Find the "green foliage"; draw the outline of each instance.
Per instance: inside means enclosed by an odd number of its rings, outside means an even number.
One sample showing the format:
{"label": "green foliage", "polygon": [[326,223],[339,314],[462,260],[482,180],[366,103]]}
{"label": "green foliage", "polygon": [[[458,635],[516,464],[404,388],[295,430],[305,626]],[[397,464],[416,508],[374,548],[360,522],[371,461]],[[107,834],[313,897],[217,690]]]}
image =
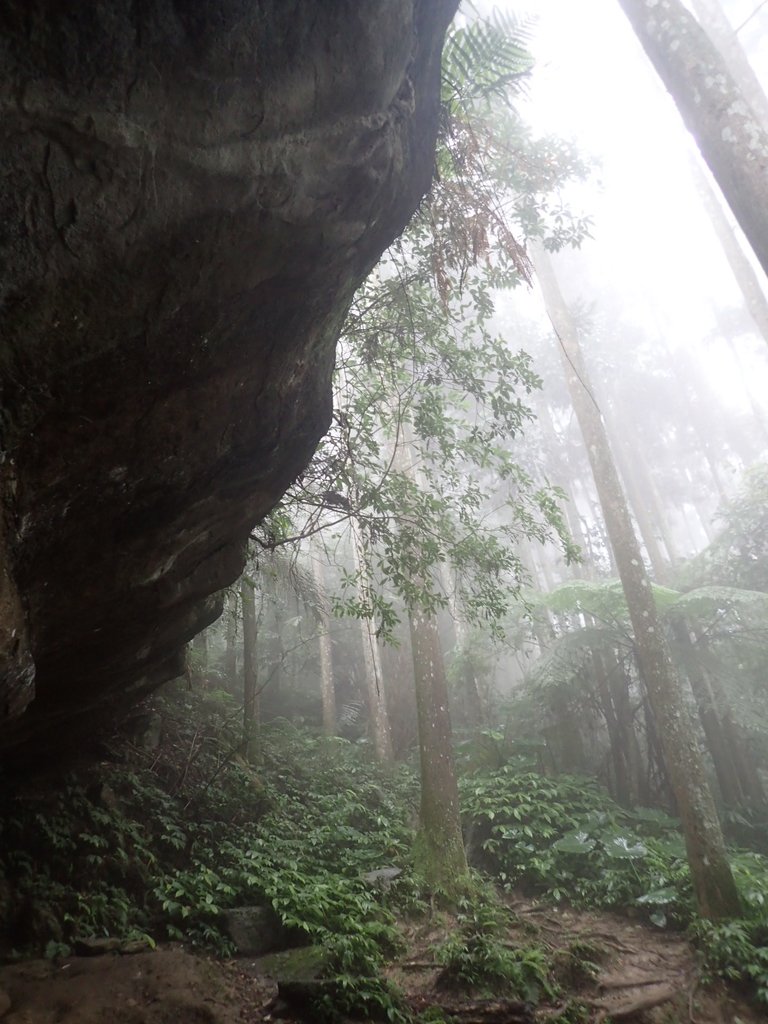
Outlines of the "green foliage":
{"label": "green foliage", "polygon": [[[59,953],[76,937],[101,935],[181,939],[226,953],[231,949],[221,930],[222,908],[269,901],[287,925],[329,949],[331,969],[346,974],[358,971],[372,976],[383,955],[394,950],[399,940],[392,913],[383,904],[384,897],[360,881],[361,872],[403,859],[411,846],[406,817],[415,782],[407,772],[385,777],[350,744],[320,740],[297,731],[279,729],[264,732],[264,772],[258,780],[248,765],[222,759],[228,747],[210,734],[202,750],[171,744],[153,770],[101,765],[97,783],[73,775],[45,808],[20,801],[4,808],[1,869],[15,889],[20,905],[29,900],[47,910],[39,933],[26,936],[27,945]],[[168,719],[178,716],[176,739],[186,736],[185,715],[202,707],[184,694],[167,707]],[[62,923],[59,934],[42,933],[49,918]],[[178,792],[180,780],[190,791],[186,797]]]}
{"label": "green foliage", "polygon": [[511,738],[506,731],[495,729],[482,729],[474,732],[471,737],[458,743],[456,751],[457,765],[465,771],[470,773],[501,769],[506,766],[513,767],[520,771],[533,770],[537,767],[540,753],[543,745],[540,741]]}
{"label": "green foliage", "polygon": [[569,944],[567,949],[558,951],[554,959],[554,971],[559,983],[568,988],[580,988],[586,985],[594,983],[599,973],[599,963],[605,958],[605,949],[587,940],[575,940]]}
{"label": "green foliage", "polygon": [[[522,886],[556,901],[566,900],[580,906],[639,909],[658,927],[689,925],[692,936],[701,949],[706,974],[745,984],[760,1002],[768,1005],[768,858],[753,852],[733,851],[730,862],[745,912],[744,919],[714,924],[695,917],[689,872],[678,823],[657,809],[626,810],[615,804],[591,780],[563,777],[552,779],[511,767],[481,772],[461,780],[464,815],[481,846],[483,862],[506,887]],[[601,952],[594,947],[572,948],[569,963],[593,974]],[[565,979],[562,963],[555,967],[555,975]]]}
{"label": "green foliage", "polygon": [[656,811],[629,812],[618,806],[590,779],[561,776],[551,779],[534,772],[520,772],[510,765],[462,779],[462,806],[469,828],[473,830],[473,845],[480,848],[482,862],[508,888],[520,885],[558,901],[567,900],[581,906],[620,907],[634,905],[644,910],[656,924],[689,919],[692,905],[688,869],[677,823]]}
{"label": "green foliage", "polygon": [[704,976],[706,981],[716,977],[740,984],[752,991],[760,1004],[768,1008],[768,921],[731,921],[720,923],[698,920],[692,930],[695,940],[701,949],[704,960]]}
{"label": "green foliage", "polygon": [[681,575],[681,584],[687,590],[706,585],[718,585],[764,592],[768,591],[768,464],[758,463],[745,473],[739,492],[724,505],[719,514],[723,529],[709,546],[686,566]]}
{"label": "green foliage", "polygon": [[549,952],[538,946],[514,948],[504,944],[501,937],[510,916],[492,894],[478,891],[459,904],[457,917],[460,928],[436,950],[436,959],[443,967],[440,984],[495,994],[500,993],[535,1004],[543,997],[553,998],[557,992],[550,978],[551,961]]}
{"label": "green foliage", "polygon": [[[649,729],[645,689],[636,661],[634,637],[621,584],[615,580],[573,580],[544,595],[529,595],[534,634],[547,636],[543,651],[530,668],[524,689],[517,695],[513,715],[523,735],[546,735],[553,763],[587,771],[589,765],[605,773],[607,767],[599,762],[605,748],[610,748],[614,768],[620,748],[616,726],[636,740],[633,787],[645,792],[648,801],[663,795],[656,781],[664,778],[658,762],[658,748]],[[757,769],[768,758],[768,718],[765,711],[764,686],[768,648],[768,594],[716,584],[698,587],[685,593],[653,585],[653,595],[666,631],[670,652],[685,686],[690,679],[699,717],[713,710],[724,732],[748,744],[747,759]],[[757,785],[741,797],[747,806],[734,802],[724,819],[734,823],[731,835],[760,844],[765,814]],[[562,737],[574,734],[574,722],[583,735],[597,732],[598,742],[592,744],[593,757],[573,757]],[[608,776],[620,798],[628,800],[627,786],[621,788],[615,772]],[[712,757],[723,755],[713,742]],[[711,742],[712,729],[702,738]]]}
{"label": "green foliage", "polygon": [[[573,147],[558,140],[536,140],[504,102],[532,64],[525,48],[527,26],[509,14],[496,13],[450,32],[444,54],[442,119],[435,182],[404,237],[393,245],[356,296],[344,328],[336,366],[333,424],[305,473],[284,499],[281,515],[296,523],[295,534],[311,534],[321,527],[342,532],[349,517],[357,522],[365,565],[343,573],[335,613],[375,620],[378,636],[392,638],[402,605],[432,613],[447,604],[446,589],[437,577],[450,564],[467,619],[500,637],[504,619],[528,576],[518,556],[519,541],[557,539],[569,561],[576,555],[562,516],[562,492],[509,453],[532,418],[527,397],[542,384],[525,352],[514,350],[493,324],[497,293],[529,280],[530,266],[523,244],[526,235],[542,236],[553,249],[580,240],[588,226],[565,209],[555,193],[568,180],[588,173]],[[264,533],[263,545],[286,542],[285,532]],[[417,471],[411,473],[398,464],[404,448]]]}
{"label": "green foliage", "polygon": [[527,49],[531,26],[510,12],[495,10],[485,20],[475,20],[465,27],[452,26],[447,35],[443,51],[442,72],[442,102],[450,113],[467,113],[473,103],[495,98],[507,103],[512,92],[519,92],[523,81],[534,63]]}
{"label": "green foliage", "polygon": [[[538,601],[555,613],[567,613],[588,614],[603,622],[615,624],[628,621],[628,612],[622,584],[619,580],[593,581],[587,580],[571,580],[547,594],[539,595]],[[679,596],[678,592],[653,584],[652,589],[657,607],[662,610],[674,603]]]}

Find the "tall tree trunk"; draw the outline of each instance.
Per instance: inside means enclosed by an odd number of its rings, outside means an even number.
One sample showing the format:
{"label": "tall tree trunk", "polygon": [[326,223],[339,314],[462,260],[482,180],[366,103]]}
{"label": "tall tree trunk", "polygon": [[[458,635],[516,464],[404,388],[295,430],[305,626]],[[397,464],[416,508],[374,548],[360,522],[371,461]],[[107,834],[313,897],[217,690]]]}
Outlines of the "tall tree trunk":
{"label": "tall tree trunk", "polygon": [[735,81],[749,104],[764,126],[768,124],[768,100],[762,86],[745,53],[737,34],[718,0],[692,0],[692,6],[698,20],[727,65]]}
{"label": "tall tree trunk", "polygon": [[626,807],[632,807],[636,801],[632,792],[631,773],[628,761],[628,750],[626,744],[626,738],[618,720],[604,659],[600,653],[592,652],[592,664],[600,703],[608,734],[615,789],[613,795],[617,802]]}
{"label": "tall tree trunk", "polygon": [[459,801],[453,756],[452,737],[445,670],[435,617],[415,609],[410,614],[410,629],[413,657],[419,739],[421,784],[420,829],[415,853],[417,866],[430,885],[450,895],[457,895],[467,886],[468,870],[460,823]]}
{"label": "tall tree trunk", "polygon": [[[411,608],[409,618],[417,712],[420,759],[420,828],[414,853],[416,865],[430,885],[455,898],[466,890],[470,878],[462,834],[457,780],[455,769],[447,681],[436,616],[417,608]],[[400,422],[400,441],[395,445],[393,465],[400,472],[419,484],[418,474],[414,463],[410,423]]]}
{"label": "tall tree trunk", "polygon": [[195,636],[192,642],[192,647],[195,657],[195,676],[198,681],[205,681],[207,677],[208,667],[208,637],[207,630],[203,630]]}
{"label": "tall tree trunk", "polygon": [[764,812],[766,807],[766,795],[759,775],[744,740],[733,720],[731,709],[717,682],[701,663],[702,640],[680,619],[673,624],[675,639],[680,648],[682,659],[696,702],[701,723],[714,764],[723,800],[729,807],[748,806],[757,811]]}
{"label": "tall tree trunk", "polygon": [[633,806],[647,802],[647,791],[645,785],[643,769],[643,760],[635,724],[631,695],[631,678],[620,657],[616,655],[609,671],[609,680],[617,719],[624,741],[630,789],[630,798]]}
{"label": "tall tree trunk", "polygon": [[466,725],[468,729],[479,729],[486,725],[486,712],[485,703],[473,661],[471,649],[471,631],[462,607],[460,598],[454,591],[449,602],[455,637],[455,651],[460,670],[460,690]]}
{"label": "tall tree trunk", "polygon": [[709,685],[697,658],[694,646],[690,638],[688,627],[679,620],[673,623],[672,629],[674,637],[680,651],[681,661],[693,693],[700,721],[713,762],[722,798],[726,805],[734,807],[741,803],[737,769],[729,746],[724,736]]}
{"label": "tall tree trunk", "polygon": [[703,29],[679,0],[618,0],[642,45],[676,104],[687,127],[694,137],[720,188],[764,270],[768,275],[768,131],[738,86],[725,62]]}
{"label": "tall tree trunk", "polygon": [[323,734],[332,737],[336,732],[336,707],[335,684],[330,631],[331,617],[325,582],[324,564],[317,546],[312,544],[310,554],[313,577],[317,594],[318,637],[320,669],[322,714]]}
{"label": "tall tree trunk", "polygon": [[257,633],[255,603],[255,589],[253,581],[244,574],[241,580],[241,600],[243,620],[243,755],[249,761],[256,760],[258,740],[258,706],[256,650]]}
{"label": "tall tree trunk", "polygon": [[737,725],[733,721],[731,709],[727,708],[721,716],[721,727],[732,751],[738,774],[742,796],[745,803],[764,817],[768,806],[765,789],[753,758],[745,739]]}
{"label": "tall tree trunk", "polygon": [[238,627],[238,598],[236,589],[230,589],[227,594],[225,610],[226,619],[225,642],[224,673],[229,687],[234,687],[237,675],[237,648],[236,644]]}
{"label": "tall tree trunk", "polygon": [[670,567],[668,559],[663,555],[656,534],[656,522],[652,519],[651,508],[652,496],[639,486],[636,468],[637,463],[642,457],[624,449],[620,439],[616,438],[616,451],[619,468],[629,499],[630,508],[638,527],[656,583],[664,584],[668,581]]}
{"label": "tall tree trunk", "polygon": [[764,340],[768,343],[768,303],[759,278],[734,231],[723,208],[720,200],[710,185],[695,153],[690,154],[690,166],[695,188],[743,297],[747,310]]}
{"label": "tall tree trunk", "polygon": [[[551,409],[544,395],[540,392],[534,401],[536,416],[543,435],[545,451],[555,453],[561,449],[562,439],[555,426]],[[583,556],[587,553],[588,543],[583,524],[575,498],[572,482],[569,478],[561,484],[569,497],[564,504],[564,511],[567,524],[572,537],[579,546]],[[580,563],[574,563],[569,569],[574,578],[587,578],[593,576],[594,568],[586,558]],[[562,467],[555,466],[550,475],[555,478],[566,475]]]}
{"label": "tall tree trunk", "polygon": [[[364,617],[360,621],[366,690],[368,702],[371,728],[373,735],[374,747],[378,760],[384,763],[391,763],[394,759],[390,720],[387,708],[379,644],[371,619]],[[361,525],[353,516],[350,520],[354,554],[359,583],[359,593],[361,602],[364,606],[370,604],[372,584],[366,544]]]}
{"label": "tall tree trunk", "polygon": [[666,762],[679,809],[698,908],[703,918],[718,919],[737,916],[740,911],[738,895],[726,856],[723,837],[692,722],[671,663],[663,629],[615,465],[600,411],[588,386],[575,325],[560,292],[549,257],[543,249],[536,246],[532,255],[547,309],[560,344],[567,381],[577,419],[583,435],[627,603],[634,636],[636,656],[660,732]]}
{"label": "tall tree trunk", "polygon": [[[647,460],[642,452],[632,454],[630,440],[624,431],[619,430],[619,439],[624,451],[625,459],[632,460],[632,472],[637,490],[644,496],[653,531],[657,534],[664,548],[664,563],[667,569],[679,559],[679,553],[671,535],[665,506]],[[658,582],[665,582],[662,578]]]}

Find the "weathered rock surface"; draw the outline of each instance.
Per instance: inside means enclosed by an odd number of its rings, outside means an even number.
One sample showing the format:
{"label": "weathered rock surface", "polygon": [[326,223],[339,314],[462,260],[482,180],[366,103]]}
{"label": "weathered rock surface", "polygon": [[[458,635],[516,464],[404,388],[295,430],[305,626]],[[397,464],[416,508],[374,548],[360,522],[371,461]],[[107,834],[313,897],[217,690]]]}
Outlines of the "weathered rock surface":
{"label": "weathered rock surface", "polygon": [[260,956],[285,947],[288,943],[288,933],[275,911],[270,906],[249,906],[229,909],[222,912],[222,930],[235,946],[237,954],[247,956]]}
{"label": "weathered rock surface", "polygon": [[216,593],[239,574],[246,536],[305,464],[329,420],[333,347],[353,290],[409,216],[429,183],[436,126],[441,41],[457,0],[196,0],[103,0],[65,5],[48,0],[7,0],[0,9],[0,449],[0,748],[17,760],[82,733],[99,710],[139,695],[182,670],[182,645],[220,612]]}

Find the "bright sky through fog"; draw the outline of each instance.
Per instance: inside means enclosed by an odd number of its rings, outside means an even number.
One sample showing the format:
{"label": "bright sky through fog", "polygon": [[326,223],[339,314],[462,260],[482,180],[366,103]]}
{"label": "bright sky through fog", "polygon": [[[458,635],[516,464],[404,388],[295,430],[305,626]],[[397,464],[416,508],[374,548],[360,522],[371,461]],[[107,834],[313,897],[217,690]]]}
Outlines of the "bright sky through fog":
{"label": "bright sky through fog", "polygon": [[[689,141],[677,111],[642,52],[616,0],[541,0],[527,8],[535,12],[538,22],[531,47],[537,62],[524,115],[537,131],[575,138],[582,152],[599,158],[601,167],[596,176],[603,187],[575,190],[570,199],[594,218],[594,241],[584,246],[584,283],[579,290],[584,301],[599,301],[599,289],[621,295],[621,305],[628,318],[643,325],[646,332],[662,331],[669,345],[683,344],[698,352],[724,399],[732,404],[746,405],[743,387],[725,345],[706,341],[714,328],[713,302],[725,307],[741,306],[741,297],[693,190],[687,167]],[[768,349],[752,338],[740,338],[758,394],[768,394]],[[768,4],[749,24],[750,39],[768,39]],[[730,5],[743,21],[757,5],[756,0],[741,11]],[[520,4],[509,4],[519,14]]]}

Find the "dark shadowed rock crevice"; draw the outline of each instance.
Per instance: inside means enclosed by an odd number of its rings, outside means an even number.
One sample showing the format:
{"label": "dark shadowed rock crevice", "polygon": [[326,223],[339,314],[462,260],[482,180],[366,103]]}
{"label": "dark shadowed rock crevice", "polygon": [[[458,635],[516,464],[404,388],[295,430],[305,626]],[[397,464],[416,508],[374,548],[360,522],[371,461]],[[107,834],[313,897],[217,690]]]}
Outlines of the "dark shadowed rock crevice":
{"label": "dark shadowed rock crevice", "polygon": [[0,10],[0,163],[0,330],[2,549],[0,650],[2,747],[14,757],[83,729],[91,715],[180,672],[183,644],[219,613],[215,593],[238,576],[248,533],[305,464],[330,417],[330,380],[336,339],[353,291],[389,242],[400,232],[430,182],[438,110],[440,49],[455,0],[335,0],[329,3],[237,0],[115,0],[76,5],[11,0]]}

